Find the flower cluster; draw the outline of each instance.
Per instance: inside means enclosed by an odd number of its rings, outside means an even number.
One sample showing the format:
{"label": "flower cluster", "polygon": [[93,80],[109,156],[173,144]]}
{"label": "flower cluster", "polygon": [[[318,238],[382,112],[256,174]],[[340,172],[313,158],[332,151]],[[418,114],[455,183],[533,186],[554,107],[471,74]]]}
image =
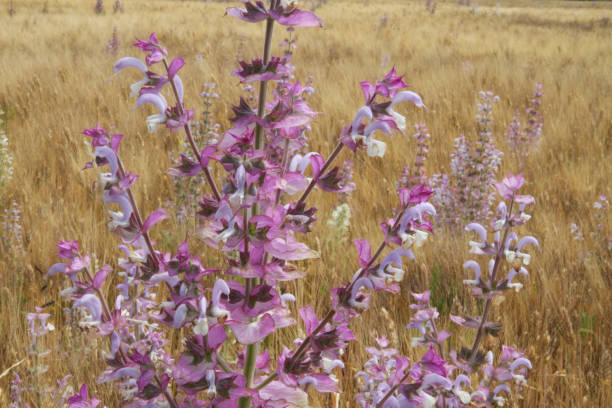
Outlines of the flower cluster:
{"label": "flower cluster", "polygon": [[[411,102],[418,107],[425,106],[419,94],[408,90],[402,76],[393,69],[379,81],[360,83],[365,98],[352,120],[341,129],[334,149],[327,158],[309,149],[308,135],[317,112],[310,108],[307,97],[314,91],[294,78],[290,55],[271,56],[273,25],[319,27],[322,21],[312,13],[298,9],[296,0],[271,0],[267,8],[261,0],[227,9],[227,14],[248,22],[267,22],[263,57],[240,62],[233,74],[244,84],[256,84],[260,89],[256,106],[244,97],[232,108],[231,124],[214,142],[203,143],[191,122],[195,112],[184,107],[182,82],[178,74],[185,62],[181,57],[168,61],[168,52],[154,34],[133,44],[144,53],[144,62],[134,57],[120,58],[114,65],[115,74],[130,66],[141,72],[144,78],[130,86],[138,108],[149,103],[159,112],[145,119],[149,132],[183,130],[188,148],[170,172],[173,176],[204,182],[209,193],[200,196],[197,209],[197,237],[224,258],[219,269],[203,265],[213,257],[195,255],[188,238],[168,254],[157,250],[149,230],[168,215],[160,209],[143,218],[132,191],[139,177],[125,168],[119,153],[123,135],[110,133],[99,125],[82,133],[90,138],[92,160],[84,167],[98,169],[99,189],[107,210],[109,230],[120,238],[117,266],[97,265],[76,241],[61,240],[57,245],[59,261],[48,272],[66,276],[70,284],[61,294],[81,314],[80,327],[108,341],[104,356],[106,365],[97,382],[112,382],[124,406],[185,408],[194,407],[244,408],[307,407],[309,392],[339,393],[337,373],[345,366],[342,360],[349,343],[357,339],[348,326],[368,309],[374,292],[398,293],[407,263],[432,232],[436,209],[429,201],[433,191],[423,182],[397,188],[399,204],[389,218],[380,221],[383,238],[376,248],[363,238],[355,241],[359,267],[348,282],[331,290],[328,310],[321,318],[309,304],[297,307],[304,334],[275,354],[264,347],[267,338],[298,322],[291,312],[295,296],[287,291],[304,275],[302,261],[319,256],[304,240],[316,219],[317,208],[307,203],[314,189],[345,196],[355,188],[350,161],[342,168],[332,165],[346,146],[353,153],[383,158],[387,144],[374,136],[405,131],[406,118],[395,110],[401,102]],[[382,350],[368,349],[373,358],[360,375],[364,384],[358,400],[362,406],[429,406],[444,402],[489,404],[511,378],[523,378],[528,361],[518,352],[506,352],[496,362],[458,352],[445,361],[442,345],[449,333],[435,329],[436,310],[429,305],[429,295],[417,294],[411,326],[421,333],[415,344],[429,347],[420,360],[412,362],[387,348],[387,341],[380,339]],[[528,255],[521,251],[526,242],[507,232],[528,219],[522,208],[532,201],[513,193],[523,184],[521,176],[508,178],[496,186],[502,197],[510,200],[508,211],[500,204],[495,222],[496,242],[471,245],[481,253],[521,265],[528,263]],[[487,300],[518,283],[497,278],[495,265],[489,278],[476,281],[474,292]],[[100,406],[85,384],[65,402],[71,408]],[[453,318],[466,327],[478,327],[477,339],[493,327],[486,310],[481,320],[468,317]],[[490,107],[482,105],[481,136],[489,144]],[[468,394],[469,378],[481,366],[487,376],[472,394]],[[336,216],[343,229],[348,215],[346,203]],[[466,374],[451,379],[455,366]],[[215,181],[211,166],[224,176]],[[425,140],[426,128],[419,127],[420,139]],[[514,203],[521,204],[520,212],[512,213]],[[484,227],[468,226],[482,234]],[[485,147],[479,158],[490,153]]]}
{"label": "flower cluster", "polygon": [[451,174],[435,174],[430,181],[435,191],[433,201],[440,210],[438,220],[448,226],[455,228],[460,227],[470,220],[485,221],[491,214],[490,207],[494,199],[494,186],[497,170],[500,166],[503,153],[495,148],[492,132],[492,115],[493,105],[500,99],[491,92],[480,91],[479,96],[481,102],[477,103],[478,113],[476,117],[478,124],[479,134],[474,146],[463,134],[455,140],[455,146],[451,156]]}
{"label": "flower cluster", "polygon": [[124,10],[121,0],[116,0],[113,6],[113,13],[115,14],[119,12],[123,14]]}
{"label": "flower cluster", "polygon": [[429,180],[428,181],[425,165],[429,151],[428,142],[430,135],[425,123],[420,123],[415,125],[416,132],[413,136],[417,143],[416,150],[416,156],[414,166],[412,167],[405,165],[399,181],[397,185],[404,187],[411,187],[417,185],[421,185],[428,184]]}
{"label": "flower cluster", "polygon": [[[22,260],[25,255],[24,238],[21,216],[21,210],[19,204],[14,200],[11,202],[9,207],[4,209],[0,223],[0,230],[2,234],[0,241],[4,250],[13,255],[12,260],[18,262]],[[19,269],[22,266],[18,266]]]}
{"label": "flower cluster", "polygon": [[4,127],[4,122],[1,116],[5,113],[0,109],[0,199],[2,196],[3,191],[8,181],[12,178],[13,172],[12,161],[12,157],[10,154],[8,146],[8,139],[5,132]]}
{"label": "flower cluster", "polygon": [[506,136],[509,146],[517,161],[517,165],[519,172],[524,169],[528,155],[538,146],[541,136],[543,124],[543,117],[541,107],[543,94],[541,83],[537,83],[529,105],[526,109],[527,120],[524,129],[521,129],[521,124],[518,112],[516,112],[506,133]]}
{"label": "flower cluster", "polygon": [[117,27],[116,26],[113,28],[113,32],[111,38],[107,44],[106,46],[106,50],[109,54],[113,55],[117,55],[121,41],[118,37]]}
{"label": "flower cluster", "polygon": [[[573,239],[580,243],[580,256],[585,260],[590,260],[594,259],[593,254],[593,250],[588,248],[594,248],[601,253],[610,253],[612,250],[612,233],[610,229],[608,220],[610,208],[609,199],[604,195],[599,195],[598,200],[593,203],[594,214],[592,221],[596,224],[588,234],[583,234],[583,228],[575,223],[569,225],[571,234]],[[604,270],[608,269],[611,263],[604,257]]]}
{"label": "flower cluster", "polygon": [[103,14],[104,12],[104,7],[103,0],[96,0],[96,3],[94,7],[94,12],[97,14]]}
{"label": "flower cluster", "polygon": [[[451,336],[448,331],[438,329],[436,323],[439,313],[430,303],[430,291],[411,294],[416,302],[409,306],[414,311],[407,328],[415,330],[418,336],[413,338],[412,345],[424,347],[427,351],[419,361],[412,363],[395,349],[389,349],[387,339],[377,339],[380,348],[366,349],[373,356],[356,376],[362,381],[356,400],[363,408],[417,407],[455,407],[474,406],[483,407],[504,406],[505,402],[519,392],[526,381],[525,377],[532,366],[523,353],[511,347],[502,345],[500,354],[496,359],[492,350],[480,351],[480,345],[484,335],[497,336],[501,329],[501,323],[489,321],[494,299],[510,289],[520,290],[523,284],[515,281],[516,276],[528,274],[526,267],[530,262],[530,255],[523,251],[526,245],[538,245],[537,240],[531,236],[519,237],[512,229],[526,223],[531,217],[524,212],[527,206],[535,202],[532,196],[516,194],[524,183],[523,176],[510,175],[494,186],[504,201],[500,201],[491,226],[494,233],[493,243],[487,241],[487,230],[482,224],[472,223],[465,228],[469,231],[476,231],[481,238],[481,242],[470,241],[470,253],[489,258],[488,273],[482,275],[479,262],[468,260],[463,267],[473,271],[475,279],[468,279],[463,282],[470,286],[474,295],[486,301],[482,316],[451,316],[452,321],[462,327],[477,330],[473,346],[444,353],[444,342]],[[506,277],[501,275],[502,267],[507,269]]]}
{"label": "flower cluster", "polygon": [[[339,356],[353,337],[347,323],[368,307],[369,289],[397,292],[402,275],[402,257],[413,258],[411,247],[421,245],[432,225],[425,215],[436,213],[427,200],[431,192],[422,187],[399,190],[402,209],[396,219],[382,224],[386,239],[373,256],[366,240],[356,242],[362,267],[351,282],[332,291],[332,310],[320,321],[309,306],[299,309],[308,337],[296,340],[297,350],[285,349],[278,358],[276,371],[269,370],[269,353],[257,354],[257,345],[270,334],[297,322],[290,316],[289,303],[295,300],[292,294],[282,292],[279,283],[303,276],[295,262],[318,255],[298,239],[315,219],[316,208],[306,206],[306,199],[315,186],[327,192],[344,193],[353,189],[350,170],[328,169],[343,147],[369,149],[374,131],[381,129],[388,133],[403,126],[403,117],[390,108],[405,99],[423,105],[418,95],[410,91],[399,92],[405,83],[392,71],[381,82],[361,84],[367,101],[351,124],[342,132],[336,149],[326,161],[316,152],[303,153],[308,141],[306,134],[315,114],[304,98],[304,87],[280,76],[271,101],[260,103],[262,114],[256,113],[243,99],[234,109],[233,127],[225,131],[220,141],[201,150],[195,146],[187,117],[184,128],[196,160],[184,156],[183,164],[172,171],[193,178],[215,160],[227,173],[222,188],[202,197],[198,213],[201,239],[225,255],[228,265],[224,276],[242,278],[241,282],[217,278],[212,290],[203,286],[201,277],[218,271],[204,268],[198,257],[191,254],[186,240],[173,255],[156,252],[147,230],[166,215],[157,209],[143,222],[130,189],[138,177],[124,169],[118,153],[122,135],[112,135],[99,126],[82,132],[91,138],[94,159],[85,167],[107,167],[111,171],[100,173],[102,195],[108,206],[119,205],[120,211],[107,210],[110,217],[109,229],[120,237],[125,258],[118,260],[125,281],[118,285],[113,307],[108,305],[102,290],[112,268],[106,264],[96,272],[90,271],[90,256],[80,254],[76,240],[58,243],[59,255],[67,261],[53,265],[49,272],[67,275],[74,286],[62,292],[75,307],[88,311],[81,324],[110,339],[109,367],[98,381],[117,381],[124,401],[163,402],[172,406],[199,404],[203,396],[215,406],[227,403],[293,406],[307,398],[306,390],[311,386],[322,392],[337,392],[333,368],[343,366]],[[175,112],[184,112],[177,84],[165,78],[176,78],[175,63],[166,64],[166,51],[152,34],[149,41],[135,43],[145,53],[148,66],[161,62],[168,68],[158,83],[150,84],[151,75],[136,58],[123,58],[114,65],[117,72],[128,66],[139,68],[148,77],[140,89],[139,104],[160,102],[164,85],[170,84],[176,98]],[[167,341],[160,327],[191,332],[179,357],[167,353]],[[245,348],[232,359],[219,352],[229,333]],[[170,296],[165,301],[157,300],[158,286],[164,284]],[[399,246],[376,264],[385,246]],[[171,396],[168,385],[172,379],[181,392]],[[264,84],[276,77],[259,76],[257,80]],[[300,192],[298,201],[290,200]],[[312,177],[305,175],[310,166]],[[248,74],[242,80],[251,81]]]}

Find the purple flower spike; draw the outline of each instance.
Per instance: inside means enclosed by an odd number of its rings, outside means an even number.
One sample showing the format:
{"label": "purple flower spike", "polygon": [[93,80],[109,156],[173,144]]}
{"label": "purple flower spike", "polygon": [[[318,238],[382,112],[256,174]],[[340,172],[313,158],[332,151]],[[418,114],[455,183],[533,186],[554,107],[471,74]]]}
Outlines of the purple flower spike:
{"label": "purple flower spike", "polygon": [[99,299],[96,295],[90,293],[84,295],[73,303],[73,308],[84,307],[88,310],[91,316],[92,323],[100,322],[102,314],[102,307],[101,303]]}

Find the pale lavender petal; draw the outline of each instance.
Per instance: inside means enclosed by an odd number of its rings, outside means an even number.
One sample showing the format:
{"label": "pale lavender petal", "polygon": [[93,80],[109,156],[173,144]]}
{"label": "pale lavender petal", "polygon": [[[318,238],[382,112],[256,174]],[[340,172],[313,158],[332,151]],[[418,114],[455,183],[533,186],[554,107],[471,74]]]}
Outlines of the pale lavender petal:
{"label": "pale lavender petal", "polygon": [[360,108],[355,116],[354,120],[351,126],[353,132],[357,132],[359,126],[362,122],[364,117],[370,120],[372,119],[373,115],[371,108],[368,106],[362,106],[364,107]]}
{"label": "pale lavender petal", "polygon": [[511,389],[505,384],[501,384],[496,387],[493,392],[494,396],[497,396],[500,392],[504,391],[511,395]]}
{"label": "pale lavender petal", "polygon": [[65,263],[57,263],[53,265],[52,265],[50,269],[48,271],[48,275],[51,276],[57,273],[65,273],[67,266]]}
{"label": "pale lavender petal", "polygon": [[114,65],[113,69],[115,73],[117,73],[124,69],[128,67],[133,67],[139,69],[144,75],[147,71],[147,68],[144,62],[136,58],[132,57],[125,57],[118,60]]}
{"label": "pale lavender petal", "polygon": [[164,97],[160,94],[156,93],[146,93],[139,96],[136,103],[136,107],[139,107],[146,103],[150,103],[157,107],[160,113],[164,115],[167,108],[167,104]]}
{"label": "pale lavender petal", "polygon": [[188,309],[186,304],[182,303],[176,310],[174,314],[173,323],[174,328],[177,329],[181,327],[185,319],[186,315]]}
{"label": "pale lavender petal", "polygon": [[410,101],[414,103],[418,107],[425,107],[422,100],[420,96],[414,92],[410,91],[402,91],[397,94],[392,100],[390,107],[393,107],[395,104],[406,101]]}
{"label": "pale lavender petal", "polygon": [[112,149],[106,146],[100,146],[95,148],[94,154],[98,157],[107,160],[109,164],[111,172],[112,177],[115,177],[118,169],[118,162],[116,154]]}
{"label": "pale lavender petal", "polygon": [[516,232],[513,231],[509,233],[506,239],[505,246],[504,245],[505,250],[508,250],[512,242],[517,240],[518,238],[518,234],[517,236]]}
{"label": "pale lavender petal", "polygon": [[212,301],[211,305],[212,309],[211,311],[214,317],[219,310],[220,300],[222,294],[229,296],[230,292],[230,288],[224,280],[218,279],[215,283],[212,294]]}
{"label": "pale lavender petal", "polygon": [[514,374],[514,371],[519,367],[523,366],[529,368],[527,369],[532,369],[532,365],[530,361],[528,359],[524,358],[519,358],[513,362],[510,367],[512,374]]}
{"label": "pale lavender petal", "polygon": [[461,374],[457,376],[455,380],[454,385],[456,387],[463,386],[461,385],[466,384],[469,386],[471,385],[471,381],[470,381],[469,377],[464,374]]}
{"label": "pale lavender petal", "polygon": [[183,101],[184,91],[183,87],[183,83],[181,79],[177,74],[173,79],[173,81],[177,90],[177,93],[181,102]]}
{"label": "pale lavender petal", "polygon": [[110,190],[106,190],[103,194],[104,200],[107,203],[116,203],[120,205],[122,210],[123,216],[122,218],[116,221],[123,224],[127,224],[131,216],[133,209],[128,197],[124,194],[119,194],[111,195]]}
{"label": "pale lavender petal", "polygon": [[438,374],[430,373],[425,376],[423,382],[421,386],[422,389],[426,389],[430,387],[441,387],[449,391],[452,387],[452,384],[450,380]]}
{"label": "pale lavender petal", "polygon": [[384,132],[386,134],[391,134],[391,130],[389,126],[383,121],[376,121],[372,123],[371,123],[366,127],[364,131],[364,135],[367,137],[379,130]]}
{"label": "pale lavender petal", "polygon": [[358,293],[361,288],[365,288],[372,289],[373,285],[370,279],[366,277],[362,277],[355,282],[351,291],[351,300],[355,299]]}
{"label": "pale lavender petal", "polygon": [[475,275],[475,279],[476,281],[480,280],[481,276],[481,270],[479,265],[476,261],[470,260],[463,264],[463,268],[466,269],[470,268],[474,271]]}
{"label": "pale lavender petal", "polygon": [[74,302],[73,307],[76,308],[80,307],[84,307],[88,310],[92,317],[92,321],[100,321],[102,313],[102,307],[100,301],[96,295],[92,294],[86,294]]}
{"label": "pale lavender petal", "polygon": [[539,247],[539,243],[535,237],[531,236],[524,236],[519,242],[516,249],[520,251],[524,245],[531,244],[536,246]]}
{"label": "pale lavender petal", "polygon": [[476,231],[480,236],[483,244],[486,244],[487,240],[487,234],[486,230],[481,224],[477,223],[469,223],[465,228],[466,231]]}

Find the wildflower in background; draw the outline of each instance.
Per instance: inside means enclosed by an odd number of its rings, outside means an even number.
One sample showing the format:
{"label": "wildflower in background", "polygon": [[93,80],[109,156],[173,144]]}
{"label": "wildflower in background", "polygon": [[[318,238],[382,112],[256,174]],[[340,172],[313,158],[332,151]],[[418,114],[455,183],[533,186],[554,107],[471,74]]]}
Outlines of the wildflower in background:
{"label": "wildflower in background", "polygon": [[542,98],[544,96],[541,83],[536,83],[536,89],[530,101],[531,105],[527,107],[526,111],[527,117],[527,122],[524,129],[521,129],[521,124],[518,112],[516,112],[508,129],[505,135],[510,148],[517,162],[518,171],[523,171],[526,165],[526,161],[530,153],[536,149],[540,142],[543,125],[543,115],[541,110]]}
{"label": "wildflower in background", "polygon": [[331,220],[330,218],[327,222],[327,224],[333,231],[333,233],[339,242],[342,242],[346,240],[350,224],[351,212],[349,205],[344,203],[336,207],[332,212]]}
{"label": "wildflower in background", "polygon": [[[608,221],[610,206],[607,196],[603,195],[599,195],[597,201],[593,202],[592,207],[594,211],[593,218],[594,226],[587,236],[583,232],[586,228],[575,223],[570,223],[570,232],[574,240],[581,243],[580,247],[580,257],[586,260],[594,260],[593,256],[596,251],[603,253],[612,251],[612,233],[609,228],[609,223]],[[611,263],[604,258],[604,268],[609,267]]]}
{"label": "wildflower in background", "polygon": [[8,139],[5,132],[5,123],[1,116],[5,113],[0,109],[0,198],[2,198],[2,194],[4,189],[6,185],[11,179],[13,174],[13,170],[12,163],[13,159],[9,152],[9,148]]}
{"label": "wildflower in background", "polygon": [[[501,201],[492,224],[500,226],[495,231],[492,244],[488,241],[485,227],[476,223],[469,224],[465,230],[478,232],[482,242],[474,243],[470,242],[471,252],[489,258],[487,274],[482,274],[479,263],[473,260],[467,261],[463,267],[475,272],[475,279],[464,280],[475,296],[486,300],[483,316],[449,316],[453,322],[468,329],[477,329],[477,335],[472,346],[445,352],[444,342],[450,337],[450,333],[437,327],[438,310],[430,305],[430,292],[413,293],[414,303],[409,306],[413,313],[407,328],[416,330],[418,336],[412,338],[412,345],[424,347],[428,350],[418,362],[411,362],[393,349],[388,349],[386,339],[376,339],[380,347],[365,349],[373,356],[358,374],[359,390],[355,400],[364,408],[404,407],[420,406],[425,407],[503,406],[511,398],[520,392],[526,381],[526,376],[532,365],[523,352],[502,344],[501,351],[497,359],[492,350],[484,351],[479,350],[484,334],[498,336],[503,324],[489,320],[494,299],[510,289],[520,290],[522,283],[512,281],[520,274],[526,275],[530,256],[520,251],[529,244],[538,246],[538,242],[534,237],[526,236],[520,239],[512,229],[527,222],[524,211],[534,201],[531,196],[519,195],[518,191],[524,183],[522,176],[510,175],[495,185],[499,194],[509,202]],[[501,272],[503,267],[508,270],[505,277]]]}
{"label": "wildflower in background", "polygon": [[113,13],[115,14],[119,12],[123,14],[124,10],[121,0],[116,0],[113,6]]}
{"label": "wildflower in background", "polygon": [[116,55],[120,46],[121,42],[118,37],[117,29],[116,25],[113,29],[112,37],[109,41],[106,46],[106,50],[109,54],[114,55]]}
{"label": "wildflower in background", "polygon": [[24,388],[23,381],[16,371],[12,380],[11,381],[9,397],[10,402],[9,404],[9,408],[20,408],[26,406],[23,395],[26,390]]}
{"label": "wildflower in background", "polygon": [[476,142],[472,143],[464,134],[455,139],[455,146],[451,155],[451,174],[437,174],[432,177],[431,184],[434,191],[434,201],[440,209],[437,220],[451,228],[457,228],[472,220],[483,221],[490,217],[491,213],[490,207],[495,197],[494,187],[497,171],[501,163],[502,152],[496,149],[493,138],[492,129],[493,120],[492,116],[493,106],[500,98],[489,91],[479,91],[480,102],[476,104],[478,112],[476,118],[478,122],[479,132]]}
{"label": "wildflower in background", "polygon": [[96,0],[96,3],[94,8],[94,12],[97,14],[103,14],[104,12],[104,7],[103,0]]}
{"label": "wildflower in background", "polygon": [[425,162],[426,162],[429,150],[428,145],[428,140],[430,139],[430,135],[425,123],[415,124],[416,133],[412,136],[417,141],[415,162],[413,166],[405,165],[399,180],[398,183],[398,187],[406,188],[410,188],[417,185],[427,185],[429,181],[426,174]]}
{"label": "wildflower in background", "polygon": [[2,218],[0,224],[0,230],[2,233],[0,237],[0,242],[7,252],[13,254],[13,260],[19,263],[22,261],[25,256],[25,247],[22,222],[21,217],[21,210],[19,205],[16,200],[12,200],[9,207],[3,210]]}

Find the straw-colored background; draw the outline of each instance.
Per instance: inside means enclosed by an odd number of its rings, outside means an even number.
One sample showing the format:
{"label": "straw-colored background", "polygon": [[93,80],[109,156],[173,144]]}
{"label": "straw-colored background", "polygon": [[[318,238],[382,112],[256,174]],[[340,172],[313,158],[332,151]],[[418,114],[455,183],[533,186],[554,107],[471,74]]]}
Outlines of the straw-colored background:
{"label": "straw-colored background", "polygon": [[[515,110],[523,110],[536,82],[543,82],[545,122],[541,147],[528,161],[526,190],[538,200],[532,220],[524,230],[539,238],[542,250],[535,252],[524,289],[493,309],[493,318],[505,323],[501,340],[489,339],[484,345],[496,351],[502,342],[525,350],[534,364],[521,406],[588,407],[609,406],[612,359],[610,352],[610,255],[587,238],[594,228],[593,203],[599,194],[612,195],[612,47],[612,10],[605,4],[538,2],[505,2],[476,10],[441,1],[433,15],[425,10],[424,1],[371,1],[366,5],[361,1],[330,1],[316,12],[326,21],[324,29],[298,29],[298,47],[294,60],[300,80],[313,73],[317,93],[309,99],[313,109],[324,113],[315,120],[311,137],[313,150],[330,153],[339,132],[363,103],[358,81],[375,80],[395,65],[430,108],[428,112],[403,107],[409,124],[425,120],[432,134],[428,174],[448,170],[452,141],[460,132],[474,136],[476,92],[489,89],[502,98],[495,108],[495,133],[499,148],[506,150],[503,134]],[[135,36],[143,38],[154,30],[172,56],[183,56],[188,63],[182,72],[188,106],[200,110],[200,84],[214,79],[221,97],[215,107],[218,121],[227,127],[231,103],[236,103],[240,90],[232,72],[239,44],[243,57],[251,59],[262,51],[263,25],[245,24],[224,15],[224,3],[124,0],[125,14],[112,15],[112,0],[106,0],[106,15],[93,14],[94,1],[48,1],[48,13],[42,14],[44,1],[17,0],[15,16],[9,18],[4,1],[0,13],[0,106],[9,114],[7,131],[16,173],[0,202],[1,207],[16,199],[22,211],[26,254],[19,258],[0,251],[0,372],[26,356],[25,313],[46,302],[58,330],[47,337],[47,346],[54,351],[43,359],[50,369],[40,379],[46,386],[70,372],[75,387],[85,380],[110,407],[118,403],[111,386],[94,384],[104,365],[86,333],[62,325],[62,304],[58,293],[67,282],[46,278],[41,272],[57,261],[54,245],[60,238],[77,240],[101,262],[113,264],[118,256],[116,237],[108,233],[100,198],[93,188],[94,173],[80,171],[87,158],[81,130],[99,123],[125,134],[122,150],[125,166],[141,175],[134,191],[145,214],[161,206],[172,188],[166,174],[170,149],[175,149],[182,135],[164,130],[150,136],[145,127],[146,108],[133,111],[127,88],[138,76],[128,72],[108,82],[115,58],[104,51],[115,25],[122,41],[118,56],[140,55],[130,44]],[[376,245],[382,237],[377,226],[398,203],[393,188],[403,164],[414,162],[414,142],[409,134],[388,139],[389,148],[384,160],[343,153],[341,159],[354,159],[358,189],[350,199],[353,215],[349,240],[344,244],[329,242],[329,229],[321,221],[310,244],[321,252],[321,259],[306,263],[307,278],[294,289],[300,305],[311,303],[322,313],[330,302],[324,291],[349,279],[358,265],[350,240],[366,236]],[[353,393],[352,378],[366,358],[364,346],[373,344],[373,332],[397,338],[396,348],[416,359],[422,351],[411,349],[407,330],[409,292],[428,289],[434,265],[442,272],[441,294],[458,292],[451,309],[455,313],[476,311],[460,281],[467,275],[460,267],[468,257],[466,236],[438,233],[417,256],[417,262],[409,266],[400,297],[377,295],[373,306],[353,328],[364,343],[352,346],[347,354],[341,407],[349,407]],[[177,240],[184,236],[184,229],[167,220],[152,232],[163,250],[171,250],[160,231],[165,229]],[[337,200],[333,195],[314,194],[311,201],[320,209],[319,218],[325,221]],[[583,246],[571,239],[569,222],[581,224],[587,239]],[[0,406],[7,404],[11,373],[0,380]],[[217,257],[200,244],[204,264],[214,267]],[[287,33],[276,27],[273,53]],[[289,342],[296,333],[287,329],[279,341]],[[504,160],[503,173],[515,170],[510,160]],[[459,344],[462,334],[454,330],[453,345]],[[17,370],[22,373],[32,362],[26,360]],[[383,306],[396,328],[384,319]],[[328,406],[328,400],[315,401],[315,405]],[[470,333],[464,333],[463,342],[471,342]]]}

